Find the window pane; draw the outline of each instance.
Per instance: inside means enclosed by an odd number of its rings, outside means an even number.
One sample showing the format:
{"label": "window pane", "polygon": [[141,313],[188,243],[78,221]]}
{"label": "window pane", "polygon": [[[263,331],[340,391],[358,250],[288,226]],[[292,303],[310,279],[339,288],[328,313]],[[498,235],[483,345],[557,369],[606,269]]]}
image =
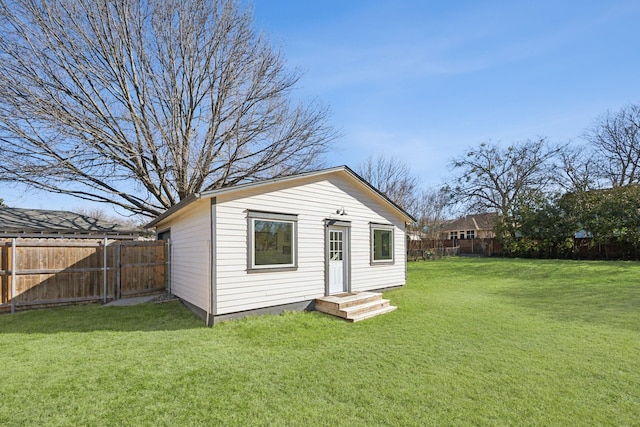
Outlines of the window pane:
{"label": "window pane", "polygon": [[330,252],[329,256],[331,261],[343,261],[343,253],[342,242],[343,236],[342,232],[336,231],[330,231]]}
{"label": "window pane", "polygon": [[274,265],[289,265],[293,264],[292,238],[293,232],[293,223],[277,221],[272,221],[254,220],[254,249],[255,253],[254,262],[255,266]]}
{"label": "window pane", "polygon": [[373,237],[374,250],[373,257],[374,261],[381,260],[393,260],[393,250],[392,231],[388,230],[374,229],[373,232],[374,236]]}

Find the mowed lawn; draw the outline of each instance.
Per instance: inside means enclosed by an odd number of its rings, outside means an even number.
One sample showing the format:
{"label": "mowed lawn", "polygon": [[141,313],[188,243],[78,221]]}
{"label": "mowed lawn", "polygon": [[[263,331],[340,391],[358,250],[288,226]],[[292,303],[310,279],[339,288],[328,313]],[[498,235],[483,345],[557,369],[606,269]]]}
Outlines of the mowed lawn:
{"label": "mowed lawn", "polygon": [[279,316],[252,317],[207,328],[179,303],[148,304],[132,307],[87,306],[36,311],[0,316],[0,426],[37,425],[323,425],[367,426],[385,425],[640,425],[640,263],[478,259],[450,259],[409,264],[407,287],[384,294],[399,308],[394,313],[353,324],[319,313],[289,313]]}

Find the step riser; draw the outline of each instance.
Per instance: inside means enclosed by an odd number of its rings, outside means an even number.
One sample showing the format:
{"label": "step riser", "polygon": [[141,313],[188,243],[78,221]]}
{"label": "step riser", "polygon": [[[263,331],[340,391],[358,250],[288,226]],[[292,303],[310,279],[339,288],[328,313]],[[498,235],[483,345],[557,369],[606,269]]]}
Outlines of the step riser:
{"label": "step riser", "polygon": [[350,301],[340,303],[339,306],[340,309],[343,309],[354,306],[380,300],[382,299],[382,295],[380,294],[370,296],[361,298],[361,299]]}
{"label": "step riser", "polygon": [[389,306],[389,301],[387,300],[379,303],[374,306],[365,307],[361,308],[356,308],[358,309],[347,311],[349,312],[341,311],[341,312],[345,314],[345,318],[348,318],[356,316],[360,314],[377,310]]}
{"label": "step riser", "polygon": [[346,319],[349,321],[354,323],[363,320],[371,318],[381,314],[385,314],[396,310],[398,308],[394,306],[389,306],[381,309],[360,315],[357,317]]}
{"label": "step riser", "polygon": [[338,311],[324,310],[315,309],[317,311],[334,316],[338,317],[345,318],[343,314]]}

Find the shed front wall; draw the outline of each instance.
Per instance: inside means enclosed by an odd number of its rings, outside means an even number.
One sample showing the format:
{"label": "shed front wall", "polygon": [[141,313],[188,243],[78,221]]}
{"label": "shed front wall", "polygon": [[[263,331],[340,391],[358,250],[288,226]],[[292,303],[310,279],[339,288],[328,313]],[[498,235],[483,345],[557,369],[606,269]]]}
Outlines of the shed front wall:
{"label": "shed front wall", "polygon": [[[310,300],[325,295],[325,219],[336,219],[350,222],[351,250],[351,291],[362,291],[403,285],[405,281],[405,236],[403,219],[392,213],[390,207],[367,189],[350,179],[335,175],[323,180],[302,180],[294,186],[289,185],[274,186],[272,190],[257,189],[241,191],[217,197],[215,206],[216,226],[216,256],[215,271],[216,300],[215,314],[224,314]],[[248,234],[248,210],[297,215],[298,220],[297,257],[297,267],[296,271],[247,272]],[[394,264],[370,265],[370,223],[394,225]],[[336,216],[336,209],[345,208],[346,216]]]}

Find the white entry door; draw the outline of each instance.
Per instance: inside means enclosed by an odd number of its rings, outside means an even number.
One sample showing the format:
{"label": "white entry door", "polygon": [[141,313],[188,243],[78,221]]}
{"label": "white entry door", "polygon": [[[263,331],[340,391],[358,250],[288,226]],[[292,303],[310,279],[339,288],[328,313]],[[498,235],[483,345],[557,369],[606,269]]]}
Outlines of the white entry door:
{"label": "white entry door", "polygon": [[342,229],[330,228],[329,233],[329,263],[329,293],[332,294],[341,293],[347,290],[346,288],[345,273],[345,251],[346,247],[345,242],[345,234]]}

